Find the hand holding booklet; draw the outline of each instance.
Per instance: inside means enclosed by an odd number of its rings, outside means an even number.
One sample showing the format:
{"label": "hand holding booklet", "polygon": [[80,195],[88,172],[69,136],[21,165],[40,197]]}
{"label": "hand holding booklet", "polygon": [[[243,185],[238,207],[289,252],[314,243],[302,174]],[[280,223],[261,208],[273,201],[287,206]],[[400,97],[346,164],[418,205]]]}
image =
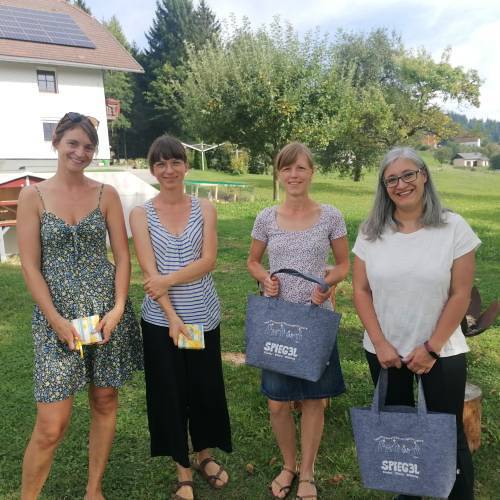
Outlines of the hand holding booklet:
{"label": "hand holding booklet", "polygon": [[73,319],[72,323],[80,337],[80,340],[76,343],[76,347],[80,352],[81,357],[83,357],[83,345],[88,345],[97,343],[102,342],[103,338],[101,332],[96,329],[99,323],[99,315],[92,315],[94,316],[89,316]]}
{"label": "hand holding booklet", "polygon": [[178,348],[183,349],[205,349],[204,334],[204,329],[203,324],[185,324],[186,328],[187,328],[191,338],[187,338],[187,337],[181,334],[178,339]]}

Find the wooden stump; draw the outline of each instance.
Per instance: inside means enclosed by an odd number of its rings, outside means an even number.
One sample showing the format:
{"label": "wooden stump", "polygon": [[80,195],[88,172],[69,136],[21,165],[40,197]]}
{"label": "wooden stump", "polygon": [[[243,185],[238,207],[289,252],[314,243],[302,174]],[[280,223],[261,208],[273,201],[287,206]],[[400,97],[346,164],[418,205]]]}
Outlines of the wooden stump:
{"label": "wooden stump", "polygon": [[481,435],[481,417],[482,407],[481,400],[482,396],[481,389],[477,386],[466,382],[464,402],[463,421],[464,429],[470,451],[473,452],[480,447]]}

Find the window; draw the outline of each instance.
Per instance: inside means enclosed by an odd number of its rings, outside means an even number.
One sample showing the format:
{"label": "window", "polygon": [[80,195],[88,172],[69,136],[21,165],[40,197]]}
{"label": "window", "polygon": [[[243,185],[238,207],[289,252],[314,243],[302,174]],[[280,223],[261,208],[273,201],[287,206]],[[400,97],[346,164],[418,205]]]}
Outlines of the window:
{"label": "window", "polygon": [[43,127],[44,141],[52,141],[53,134],[57,125],[57,122],[43,122]]}
{"label": "window", "polygon": [[37,78],[39,91],[42,92],[57,93],[56,75],[54,71],[37,70]]}

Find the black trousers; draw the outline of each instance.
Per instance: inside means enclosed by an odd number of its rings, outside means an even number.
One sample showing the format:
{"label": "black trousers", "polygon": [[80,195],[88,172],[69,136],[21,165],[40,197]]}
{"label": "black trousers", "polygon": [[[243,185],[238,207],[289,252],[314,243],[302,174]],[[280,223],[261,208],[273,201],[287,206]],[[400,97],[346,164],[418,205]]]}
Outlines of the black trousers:
{"label": "black trousers", "polygon": [[144,348],[144,366],[146,385],[147,411],[151,443],[151,456],[170,456],[183,467],[190,467],[189,452],[188,427],[193,451],[217,447],[227,452],[232,452],[230,424],[224,386],[220,347],[220,328],[205,332],[205,350],[178,349],[170,338],[168,328],[155,325],[141,320]]}
{"label": "black trousers", "polygon": [[[472,459],[463,428],[463,412],[466,375],[466,360],[465,353],[438,359],[430,371],[422,376],[423,387],[428,409],[431,411],[454,414],[456,418],[457,428],[457,477],[453,488],[448,498],[455,500],[473,500],[474,496],[473,490],[474,474]],[[388,390],[386,400],[386,405],[402,405],[415,406],[413,389],[415,374],[404,365],[400,369],[394,368],[388,368]],[[375,354],[365,351],[374,385],[376,385],[381,367]],[[410,496],[401,496],[398,498],[419,498]]]}

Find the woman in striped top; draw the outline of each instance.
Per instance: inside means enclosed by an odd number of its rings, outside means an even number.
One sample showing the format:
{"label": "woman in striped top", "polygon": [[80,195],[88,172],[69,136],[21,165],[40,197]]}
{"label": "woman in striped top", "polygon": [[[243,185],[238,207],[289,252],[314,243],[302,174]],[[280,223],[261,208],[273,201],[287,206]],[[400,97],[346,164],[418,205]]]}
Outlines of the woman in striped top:
{"label": "woman in striped top", "polygon": [[[162,136],[153,141],[148,154],[149,168],[160,184],[160,194],[131,212],[130,220],[137,256],[144,274],[146,295],[142,307],[142,324],[144,348],[147,406],[152,456],[171,456],[176,463],[178,480],[172,499],[193,499],[192,464],[213,488],[222,488],[229,480],[227,473],[212,457],[210,448],[217,447],[227,452],[231,451],[231,433],[224,386],[220,353],[220,306],[210,272],[215,268],[217,248],[216,210],[208,200],[201,200],[185,195],[183,183],[188,167],[185,149],[178,140],[168,136]],[[203,325],[205,336],[205,348],[200,350],[178,349],[179,336],[189,337],[186,324]],[[197,462],[189,463],[188,426],[193,449],[197,454]]]}

